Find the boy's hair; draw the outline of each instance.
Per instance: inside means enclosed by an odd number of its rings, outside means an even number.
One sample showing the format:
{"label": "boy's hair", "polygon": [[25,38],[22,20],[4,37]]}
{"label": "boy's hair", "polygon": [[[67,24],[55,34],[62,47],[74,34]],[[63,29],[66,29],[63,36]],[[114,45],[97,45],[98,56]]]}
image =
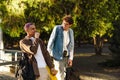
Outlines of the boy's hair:
{"label": "boy's hair", "polygon": [[71,16],[72,15],[67,15],[65,16],[64,16],[62,20],[64,20],[70,24],[73,24],[73,20]]}
{"label": "boy's hair", "polygon": [[32,25],[35,25],[32,23],[26,23],[24,27],[24,29],[26,32],[28,28]]}

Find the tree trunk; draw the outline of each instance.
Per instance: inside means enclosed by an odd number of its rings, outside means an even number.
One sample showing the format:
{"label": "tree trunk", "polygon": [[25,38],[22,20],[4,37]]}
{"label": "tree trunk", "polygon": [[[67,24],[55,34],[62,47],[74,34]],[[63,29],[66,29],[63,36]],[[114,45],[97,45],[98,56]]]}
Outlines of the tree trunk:
{"label": "tree trunk", "polygon": [[94,40],[94,46],[96,55],[101,55],[102,53],[103,43],[103,39],[99,36],[101,35],[95,35],[97,36],[93,38]]}

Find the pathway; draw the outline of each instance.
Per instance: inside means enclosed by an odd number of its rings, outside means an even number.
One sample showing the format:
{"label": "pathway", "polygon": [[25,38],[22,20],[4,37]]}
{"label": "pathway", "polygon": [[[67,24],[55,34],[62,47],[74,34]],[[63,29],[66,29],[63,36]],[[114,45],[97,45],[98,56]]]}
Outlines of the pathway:
{"label": "pathway", "polygon": [[[101,67],[97,64],[100,62],[106,61],[107,59],[111,59],[110,52],[107,47],[109,46],[107,45],[105,45],[103,49],[103,55],[101,56],[97,56],[95,55],[93,46],[89,45],[83,45],[79,48],[75,48],[75,57],[73,61],[73,67],[75,71],[76,75],[78,75],[79,76],[81,80],[120,80],[120,68],[112,68],[111,69],[109,68]],[[16,80],[14,77],[13,79],[14,75],[14,74],[2,72],[2,74],[0,71],[0,80]]]}
{"label": "pathway", "polygon": [[97,64],[104,61],[105,61],[109,59],[111,59],[110,52],[108,48],[108,45],[105,45],[103,49],[103,53],[102,56],[97,56],[95,55],[93,46],[89,45],[87,45],[83,46],[85,45],[81,46],[80,48],[75,48],[75,56],[73,64],[73,66],[75,70],[77,75],[79,75],[80,79],[83,80],[120,80],[120,68],[109,68],[101,67]]}

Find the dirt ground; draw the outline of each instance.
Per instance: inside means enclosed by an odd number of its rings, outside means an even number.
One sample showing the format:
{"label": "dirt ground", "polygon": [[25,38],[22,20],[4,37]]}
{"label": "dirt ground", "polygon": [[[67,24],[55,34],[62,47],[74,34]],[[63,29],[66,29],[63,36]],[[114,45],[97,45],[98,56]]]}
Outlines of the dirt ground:
{"label": "dirt ground", "polygon": [[[75,47],[75,53],[74,57],[75,55],[73,62],[73,68],[75,72],[76,75],[79,76],[80,80],[120,80],[120,68],[108,68],[99,66],[98,63],[105,61],[109,59],[111,59],[110,52],[108,48],[109,45],[105,45],[103,48],[103,52],[101,56],[96,56],[94,52],[94,49],[92,45],[88,45],[88,44],[86,45],[81,45],[81,47],[77,48],[79,47]],[[14,78],[14,74],[2,72],[2,74],[0,71],[0,80],[17,80]]]}

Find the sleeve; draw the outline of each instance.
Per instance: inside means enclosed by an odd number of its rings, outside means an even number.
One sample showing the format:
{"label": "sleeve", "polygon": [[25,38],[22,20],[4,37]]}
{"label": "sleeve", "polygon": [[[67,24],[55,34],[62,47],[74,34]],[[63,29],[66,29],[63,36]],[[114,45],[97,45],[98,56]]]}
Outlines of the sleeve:
{"label": "sleeve", "polygon": [[20,48],[23,52],[34,55],[37,51],[38,46],[38,42],[37,38],[34,42],[34,44],[32,44],[32,41],[26,40],[22,39],[24,40],[20,40],[19,45],[20,43]]}
{"label": "sleeve", "polygon": [[69,53],[70,55],[69,59],[73,60],[74,52],[74,34],[72,29],[71,28],[70,36],[71,40],[70,45],[69,51],[70,50],[69,52],[71,53]]}
{"label": "sleeve", "polygon": [[55,67],[54,66],[54,65],[51,57],[48,51],[47,50],[45,45],[43,41],[41,40],[40,40],[42,44],[42,47],[40,48],[43,48],[43,52],[45,52],[43,54],[46,62],[48,66],[50,69]]}
{"label": "sleeve", "polygon": [[52,50],[53,48],[54,42],[56,35],[56,30],[57,26],[55,26],[51,34],[48,42],[47,49],[51,56],[53,56]]}

